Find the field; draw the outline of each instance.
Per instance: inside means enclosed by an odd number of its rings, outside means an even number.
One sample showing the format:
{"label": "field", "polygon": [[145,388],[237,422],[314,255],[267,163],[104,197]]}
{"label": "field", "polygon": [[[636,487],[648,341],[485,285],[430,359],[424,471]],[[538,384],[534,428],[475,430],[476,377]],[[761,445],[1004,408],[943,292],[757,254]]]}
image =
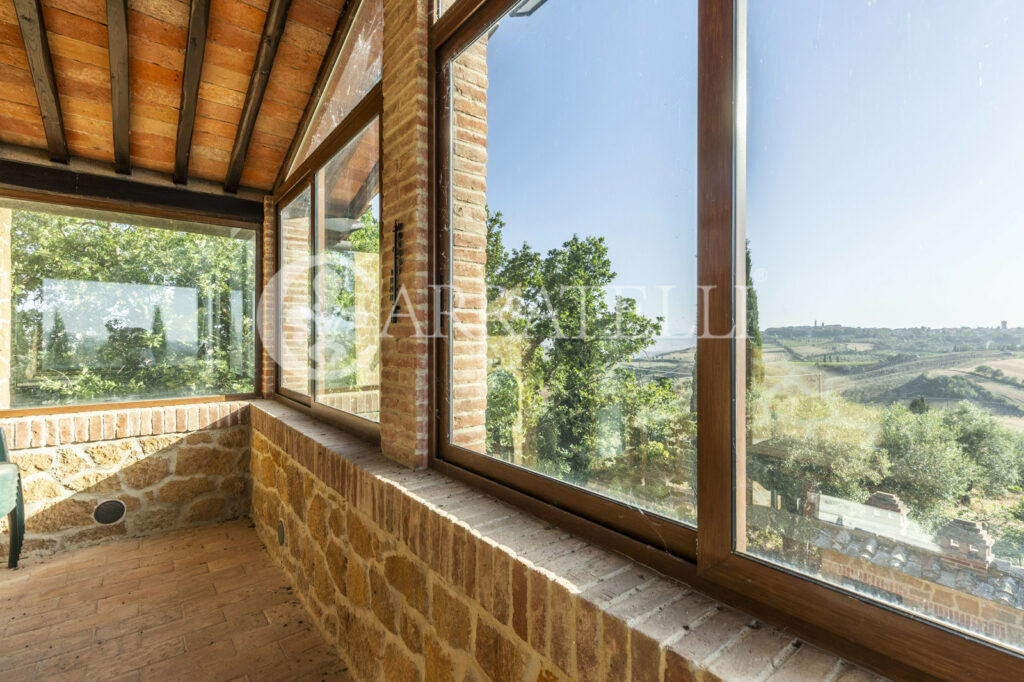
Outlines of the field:
{"label": "field", "polygon": [[[765,371],[765,390],[770,396],[795,392],[821,396],[834,393],[861,404],[881,406],[923,398],[930,407],[945,408],[966,400],[997,416],[1004,425],[1024,434],[1024,328],[890,329],[832,326],[768,328],[764,330],[762,355]],[[675,381],[690,381],[694,366],[694,348],[636,358],[630,365],[644,379],[669,378]]]}

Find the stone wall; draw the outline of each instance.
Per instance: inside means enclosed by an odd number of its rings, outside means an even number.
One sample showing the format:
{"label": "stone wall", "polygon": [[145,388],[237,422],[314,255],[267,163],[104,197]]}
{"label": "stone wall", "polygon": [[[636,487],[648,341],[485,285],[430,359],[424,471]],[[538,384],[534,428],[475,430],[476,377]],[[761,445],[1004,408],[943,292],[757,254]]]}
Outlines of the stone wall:
{"label": "stone wall", "polygon": [[383,458],[379,447],[330,428],[278,402],[258,401],[252,405],[253,520],[272,557],[282,567],[315,622],[360,680],[522,680],[653,681],[745,679],[871,680],[872,676],[777,629],[757,622],[691,589],[430,470],[412,471]]}
{"label": "stone wall", "polygon": [[[93,543],[114,536],[138,536],[239,517],[248,513],[250,496],[248,404],[241,401],[154,408],[120,409],[0,420],[9,448],[9,456],[21,469],[27,516],[24,555],[52,552]],[[104,500],[121,500],[127,509],[124,519],[106,526],[93,520],[93,509]],[[0,556],[7,556],[6,515],[0,523]]]}

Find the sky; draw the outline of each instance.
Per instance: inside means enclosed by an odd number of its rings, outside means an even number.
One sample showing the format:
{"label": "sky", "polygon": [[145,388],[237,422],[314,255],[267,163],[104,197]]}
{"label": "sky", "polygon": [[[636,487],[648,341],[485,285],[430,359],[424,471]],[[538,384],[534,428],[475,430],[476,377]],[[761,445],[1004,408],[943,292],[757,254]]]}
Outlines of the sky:
{"label": "sky", "polygon": [[[1024,135],[1024,2],[990,0],[926,1],[899,0],[750,0],[748,8],[748,100],[747,220],[762,326],[809,325],[816,321],[850,326],[929,327],[1024,325],[1020,293],[1024,280],[1024,206],[1020,200]],[[606,236],[618,284],[648,287],[641,308],[650,316],[669,313],[661,349],[690,341],[695,314],[697,64],[695,0],[591,1],[549,0],[530,17],[504,19],[488,46],[488,203],[506,216],[506,246],[526,242],[543,253],[576,234]]]}

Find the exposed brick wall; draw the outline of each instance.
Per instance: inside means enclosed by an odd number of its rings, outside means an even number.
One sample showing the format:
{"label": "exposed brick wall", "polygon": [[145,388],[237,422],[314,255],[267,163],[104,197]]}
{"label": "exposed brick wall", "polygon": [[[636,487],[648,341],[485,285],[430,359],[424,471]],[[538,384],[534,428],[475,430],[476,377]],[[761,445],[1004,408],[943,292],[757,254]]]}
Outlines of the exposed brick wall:
{"label": "exposed brick wall", "polygon": [[1006,595],[992,594],[989,600],[946,585],[912,576],[907,573],[826,548],[822,550],[821,563],[822,574],[833,581],[854,580],[862,586],[900,597],[902,606],[913,612],[924,614],[959,626],[969,631],[983,634],[1001,642],[1024,643],[1024,614],[1021,610],[995,600]]}
{"label": "exposed brick wall", "polygon": [[273,196],[269,195],[264,198],[264,219],[262,229],[262,274],[263,290],[260,294],[259,305],[260,324],[259,329],[262,346],[262,374],[259,378],[258,391],[268,398],[275,390],[275,378],[276,368],[275,363],[277,339],[276,332],[276,320],[277,308],[276,293],[273,284],[276,266],[277,233],[276,226],[276,207]]}
{"label": "exposed brick wall", "polygon": [[[429,199],[427,34],[429,0],[384,0],[383,79],[382,154],[381,324],[386,333],[381,340],[381,444],[385,455],[409,467],[426,467],[429,428],[428,341],[426,327],[428,305]],[[402,292],[400,316],[396,322],[390,322],[392,303],[388,286],[393,270],[393,228],[396,221],[404,224],[404,261],[399,282]]]}
{"label": "exposed brick wall", "polygon": [[[252,405],[253,520],[272,557],[283,567],[314,620],[359,680],[654,680],[797,679],[873,679],[869,674],[669,579],[432,471],[410,471],[382,457],[377,447],[331,429],[279,403],[259,401]],[[284,546],[278,544],[278,522],[284,526]]]}
{"label": "exposed brick wall", "polygon": [[[8,444],[10,457],[21,469],[27,516],[24,554],[46,553],[93,543],[109,537],[136,536],[233,518],[248,513],[250,496],[248,403],[222,402],[171,407],[124,409],[0,420]],[[97,504],[110,498],[122,501],[128,510],[122,522],[106,525],[97,523],[91,516]],[[0,523],[0,554],[6,556],[6,516]]]}
{"label": "exposed brick wall", "polygon": [[280,246],[281,270],[277,283],[280,293],[281,323],[280,347],[278,357],[281,369],[281,386],[302,394],[309,394],[310,364],[309,359],[311,298],[310,291],[312,221],[309,216],[282,219],[280,227]]}
{"label": "exposed brick wall", "polygon": [[452,217],[452,343],[453,365],[452,398],[452,443],[479,452],[486,452],[487,350],[487,306],[485,281],[487,228],[486,213],[487,115],[487,38],[482,36],[452,63]]}

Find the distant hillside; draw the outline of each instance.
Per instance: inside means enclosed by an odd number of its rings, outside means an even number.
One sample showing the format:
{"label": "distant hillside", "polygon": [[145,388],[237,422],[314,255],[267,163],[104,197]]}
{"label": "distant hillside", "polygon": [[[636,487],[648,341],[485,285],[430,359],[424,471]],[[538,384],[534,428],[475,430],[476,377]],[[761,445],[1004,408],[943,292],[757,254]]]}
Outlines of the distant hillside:
{"label": "distant hillside", "polygon": [[999,396],[978,385],[966,377],[943,375],[933,376],[926,372],[899,387],[884,394],[879,401],[888,404],[908,401],[918,397],[923,397],[928,401],[938,401],[942,402],[966,400],[986,407],[993,408],[1002,413],[1017,416],[1024,416],[1024,409],[1003,396]]}
{"label": "distant hillside", "polygon": [[789,346],[796,342],[819,346],[829,344],[872,344],[875,351],[904,352],[939,352],[981,350],[1018,350],[1024,348],[1024,328],[1018,327],[1005,329],[994,327],[971,328],[967,327],[934,329],[925,327],[892,329],[888,328],[846,327],[841,325],[813,326],[770,327],[763,330],[762,335],[766,342],[773,341]]}

